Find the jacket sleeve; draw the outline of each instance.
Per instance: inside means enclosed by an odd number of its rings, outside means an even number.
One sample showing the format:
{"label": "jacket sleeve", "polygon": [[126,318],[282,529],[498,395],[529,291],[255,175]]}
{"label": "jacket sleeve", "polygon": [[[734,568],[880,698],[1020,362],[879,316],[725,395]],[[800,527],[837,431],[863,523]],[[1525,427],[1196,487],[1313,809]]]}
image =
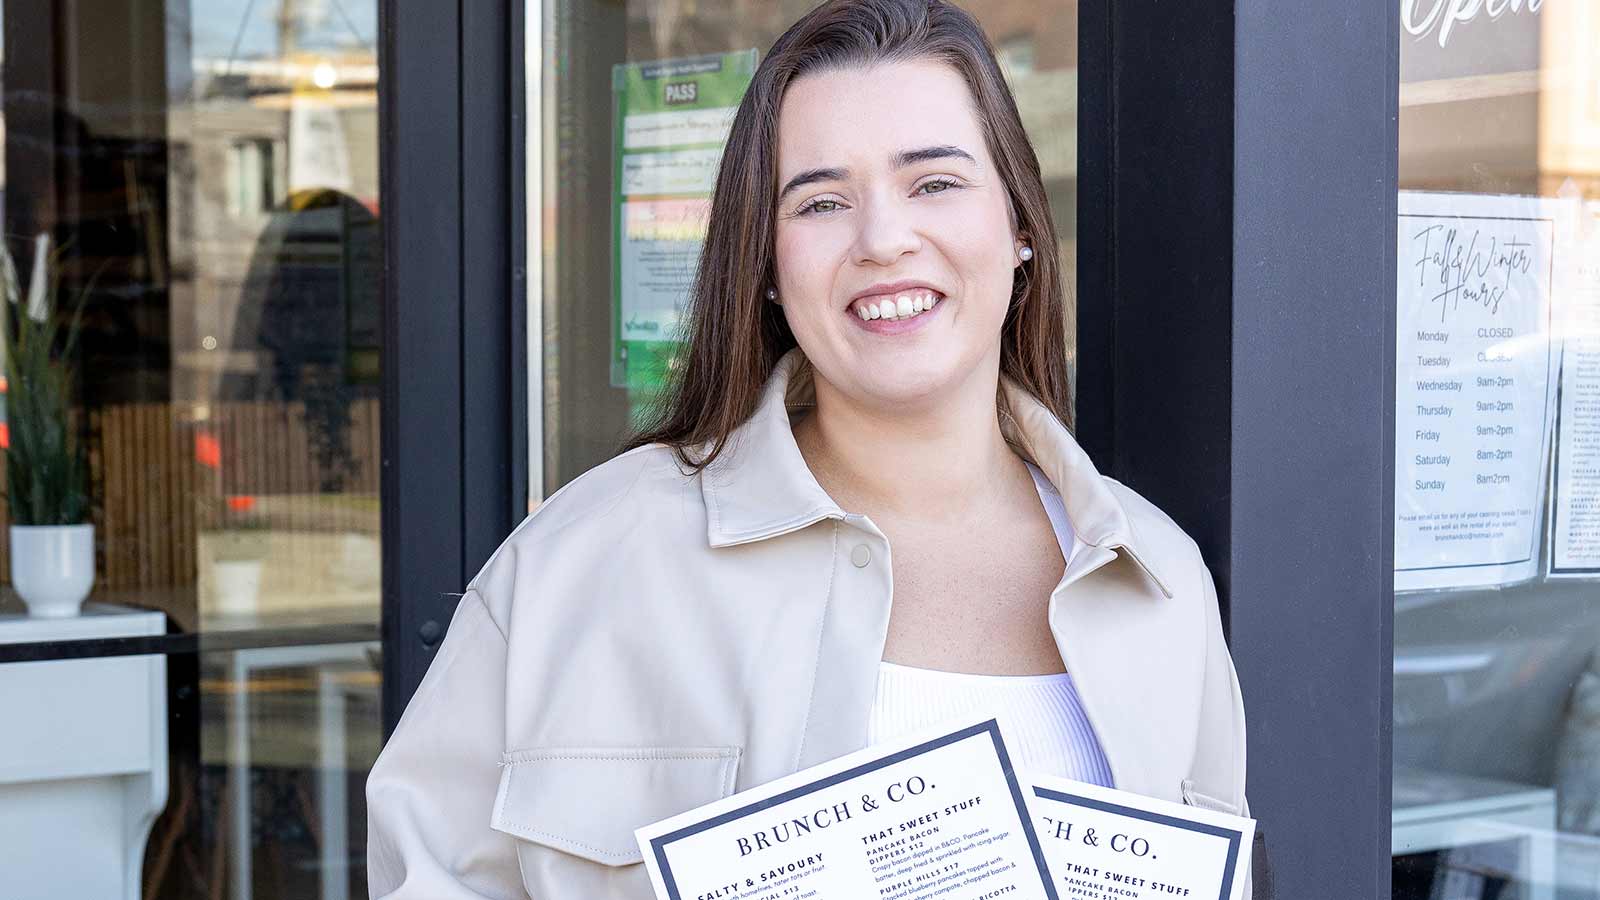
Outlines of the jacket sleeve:
{"label": "jacket sleeve", "polygon": [[[1246,728],[1242,697],[1235,669],[1222,630],[1218,598],[1213,577],[1202,562],[1206,640],[1206,656],[1199,737],[1190,777],[1197,790],[1221,802],[1222,807],[1250,817],[1249,804],[1245,794],[1246,774]],[[1254,860],[1245,874],[1245,899],[1268,900],[1268,893],[1262,893],[1271,880],[1253,878],[1253,871],[1260,871],[1265,860]],[[1264,853],[1264,847],[1258,836],[1252,853]]]}
{"label": "jacket sleeve", "polygon": [[528,900],[521,877],[514,838],[489,827],[499,783],[505,727],[504,713],[507,640],[477,591],[469,590],[460,601],[443,644],[367,779],[369,896],[397,900]]}

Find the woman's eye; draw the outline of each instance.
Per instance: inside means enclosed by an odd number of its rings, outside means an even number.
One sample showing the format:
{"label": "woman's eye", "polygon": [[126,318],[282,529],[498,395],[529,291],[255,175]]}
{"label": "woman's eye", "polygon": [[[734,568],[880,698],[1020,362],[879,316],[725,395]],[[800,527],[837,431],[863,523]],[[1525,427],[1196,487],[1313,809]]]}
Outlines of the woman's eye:
{"label": "woman's eye", "polygon": [[809,214],[814,212],[825,213],[832,212],[837,210],[842,207],[839,201],[830,199],[816,199],[805,204],[798,210],[798,214],[803,215]]}
{"label": "woman's eye", "polygon": [[953,180],[945,179],[937,179],[925,183],[919,186],[918,190],[923,193],[930,194],[942,192],[951,188],[957,187],[957,185]]}

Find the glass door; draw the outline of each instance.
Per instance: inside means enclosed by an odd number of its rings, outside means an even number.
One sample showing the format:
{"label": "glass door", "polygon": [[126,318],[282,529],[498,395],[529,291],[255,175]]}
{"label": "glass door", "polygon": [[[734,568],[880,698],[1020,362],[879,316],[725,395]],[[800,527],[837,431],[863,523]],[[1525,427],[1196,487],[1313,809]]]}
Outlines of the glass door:
{"label": "glass door", "polygon": [[0,858],[6,897],[364,897],[364,776],[380,744],[379,367],[383,354],[378,122],[377,0],[174,0],[113,4],[4,0],[0,191],[5,250],[7,361],[0,397],[9,540],[0,549]]}
{"label": "glass door", "polygon": [[1600,418],[1600,72],[1600,2],[1405,3],[1401,16],[1395,466],[1393,896],[1398,899],[1600,897],[1600,521]]}

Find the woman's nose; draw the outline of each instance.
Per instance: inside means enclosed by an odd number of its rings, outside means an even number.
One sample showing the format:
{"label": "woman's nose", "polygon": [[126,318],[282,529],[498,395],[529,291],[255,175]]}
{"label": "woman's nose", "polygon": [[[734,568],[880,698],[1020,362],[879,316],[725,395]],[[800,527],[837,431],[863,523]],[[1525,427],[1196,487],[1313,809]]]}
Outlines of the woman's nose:
{"label": "woman's nose", "polygon": [[920,248],[920,240],[909,210],[902,204],[889,200],[874,199],[866,204],[857,218],[858,228],[855,251],[856,262],[890,266],[902,256]]}

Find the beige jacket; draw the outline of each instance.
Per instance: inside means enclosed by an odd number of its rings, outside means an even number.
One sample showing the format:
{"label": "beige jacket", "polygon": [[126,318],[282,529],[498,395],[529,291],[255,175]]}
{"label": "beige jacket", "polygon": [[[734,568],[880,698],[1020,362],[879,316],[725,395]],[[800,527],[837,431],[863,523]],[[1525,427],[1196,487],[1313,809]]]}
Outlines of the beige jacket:
{"label": "beige jacket", "polygon": [[[891,605],[891,547],[869,518],[841,510],[815,482],[793,440],[786,405],[810,400],[809,368],[796,350],[779,362],[757,411],[725,454],[699,475],[684,476],[666,447],[640,447],[591,470],[553,495],[509,537],[466,590],[439,652],[367,783],[370,896],[410,900],[531,897],[535,900],[648,900],[652,895],[633,829],[863,747]],[[1120,789],[1236,812],[1245,808],[1245,726],[1239,690],[1221,629],[1213,583],[1194,542],[1156,507],[1096,470],[1062,424],[1029,394],[1007,381],[1002,426],[1008,440],[1058,487],[1082,547],[1050,596],[1048,621]]]}

